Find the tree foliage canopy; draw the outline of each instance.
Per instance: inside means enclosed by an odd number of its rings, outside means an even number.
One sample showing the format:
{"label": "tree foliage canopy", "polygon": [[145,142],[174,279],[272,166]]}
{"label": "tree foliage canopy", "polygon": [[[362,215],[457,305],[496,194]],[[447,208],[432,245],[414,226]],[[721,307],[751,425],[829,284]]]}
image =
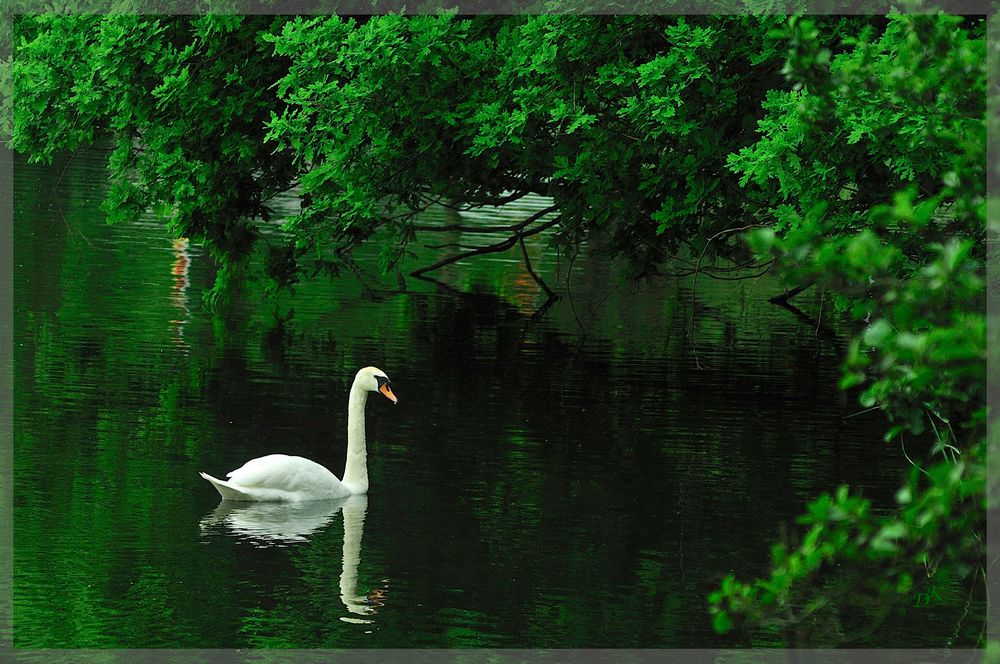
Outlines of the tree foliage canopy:
{"label": "tree foliage canopy", "polygon": [[744,197],[725,157],[750,143],[766,92],[782,85],[780,47],[767,35],[780,19],[763,17],[459,17],[445,13],[433,16],[319,17],[307,18],[218,16],[162,18],[135,16],[21,17],[17,25],[15,147],[41,160],[111,132],[118,145],[109,162],[116,182],[106,204],[110,220],[129,219],[151,207],[169,219],[177,234],[208,243],[224,268],[236,269],[260,239],[259,220],[269,221],[268,198],[297,185],[303,200],[302,213],[282,223],[295,238],[267,264],[278,285],[293,283],[301,272],[335,268],[336,258],[378,232],[388,269],[396,265],[420,228],[414,217],[434,202],[465,208],[502,203],[533,192],[550,196],[560,212],[555,247],[565,250],[598,233],[613,253],[628,257],[638,275],[653,272],[685,244],[696,244],[745,212]]}

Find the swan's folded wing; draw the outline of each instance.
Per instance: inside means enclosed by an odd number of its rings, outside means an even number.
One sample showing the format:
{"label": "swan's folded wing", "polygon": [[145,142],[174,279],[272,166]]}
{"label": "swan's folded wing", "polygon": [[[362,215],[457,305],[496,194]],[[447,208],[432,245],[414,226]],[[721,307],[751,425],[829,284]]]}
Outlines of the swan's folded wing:
{"label": "swan's folded wing", "polygon": [[273,454],[250,460],[241,467],[227,474],[230,483],[246,488],[277,489],[288,491],[296,491],[311,488],[331,481],[338,482],[337,478],[323,466],[303,457]]}

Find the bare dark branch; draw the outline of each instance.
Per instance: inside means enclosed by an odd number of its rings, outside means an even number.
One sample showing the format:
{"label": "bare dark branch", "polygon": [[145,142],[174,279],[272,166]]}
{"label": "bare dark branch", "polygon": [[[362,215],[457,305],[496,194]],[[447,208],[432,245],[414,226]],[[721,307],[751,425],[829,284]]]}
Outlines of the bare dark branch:
{"label": "bare dark branch", "polygon": [[524,240],[524,236],[523,235],[519,237],[519,241],[526,268],[529,273],[538,285],[544,290],[547,295],[549,300],[553,300],[558,297],[533,269],[531,263]]}
{"label": "bare dark branch", "polygon": [[787,305],[790,299],[813,285],[813,280],[803,285],[797,286],[787,291],[784,293],[773,297],[768,300],[770,303],[780,305]]}
{"label": "bare dark branch", "polygon": [[[561,217],[556,218],[528,230],[522,230],[514,235],[498,243],[466,251],[441,260],[433,264],[411,272],[411,276],[418,277],[426,273],[467,258],[478,255],[505,251],[513,247],[520,239],[538,234],[554,226],[560,221]],[[545,210],[534,215],[524,222],[513,227],[517,229],[522,229],[528,224],[552,210]]]}

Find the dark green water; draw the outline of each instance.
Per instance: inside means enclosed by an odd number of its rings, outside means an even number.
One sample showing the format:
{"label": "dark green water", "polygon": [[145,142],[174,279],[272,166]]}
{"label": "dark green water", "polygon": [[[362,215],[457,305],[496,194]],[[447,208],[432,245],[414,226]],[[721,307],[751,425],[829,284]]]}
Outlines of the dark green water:
{"label": "dark green water", "polygon": [[[214,317],[200,305],[213,268],[200,247],[174,243],[152,218],[126,226],[106,226],[98,207],[105,189],[101,152],[93,150],[46,168],[17,163],[15,174],[15,643],[16,647],[650,647],[665,648],[749,645],[712,633],[705,597],[730,570],[745,578],[764,573],[773,540],[816,494],[846,481],[887,507],[907,465],[897,449],[880,443],[883,425],[877,413],[847,417],[862,409],[838,391],[838,344],[765,299],[780,287],[773,281],[724,282],[660,280],[637,287],[625,284],[611,265],[583,254],[570,268],[543,255],[544,238],[530,246],[537,270],[573,292],[534,322],[539,292],[515,253],[489,256],[453,266],[437,275],[454,290],[411,279],[404,285],[367,268],[376,254],[361,256],[362,274],[301,285],[294,296],[264,301],[251,286],[232,309]],[[305,455],[343,473],[348,382],[359,367],[373,363],[390,374],[400,405],[372,399],[367,410],[371,488],[367,497],[331,505],[226,507],[197,471],[221,475],[255,456],[275,452]],[[855,646],[942,646],[975,638],[980,626],[970,617],[958,622],[969,589],[942,585],[938,604],[922,608],[896,606],[878,630]],[[423,249],[413,265],[430,263],[450,249]],[[816,313],[819,296],[806,293],[800,306]],[[518,220],[524,208],[501,212]]]}

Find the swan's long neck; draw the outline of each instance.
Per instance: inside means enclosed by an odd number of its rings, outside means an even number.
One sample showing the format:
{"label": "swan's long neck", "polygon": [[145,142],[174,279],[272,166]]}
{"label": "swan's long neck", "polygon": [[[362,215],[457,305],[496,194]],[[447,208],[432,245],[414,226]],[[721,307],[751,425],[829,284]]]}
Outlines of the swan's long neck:
{"label": "swan's long neck", "polygon": [[366,493],[369,485],[367,469],[367,459],[365,433],[365,408],[368,392],[355,381],[350,392],[348,408],[348,439],[346,463],[342,483],[354,494]]}

